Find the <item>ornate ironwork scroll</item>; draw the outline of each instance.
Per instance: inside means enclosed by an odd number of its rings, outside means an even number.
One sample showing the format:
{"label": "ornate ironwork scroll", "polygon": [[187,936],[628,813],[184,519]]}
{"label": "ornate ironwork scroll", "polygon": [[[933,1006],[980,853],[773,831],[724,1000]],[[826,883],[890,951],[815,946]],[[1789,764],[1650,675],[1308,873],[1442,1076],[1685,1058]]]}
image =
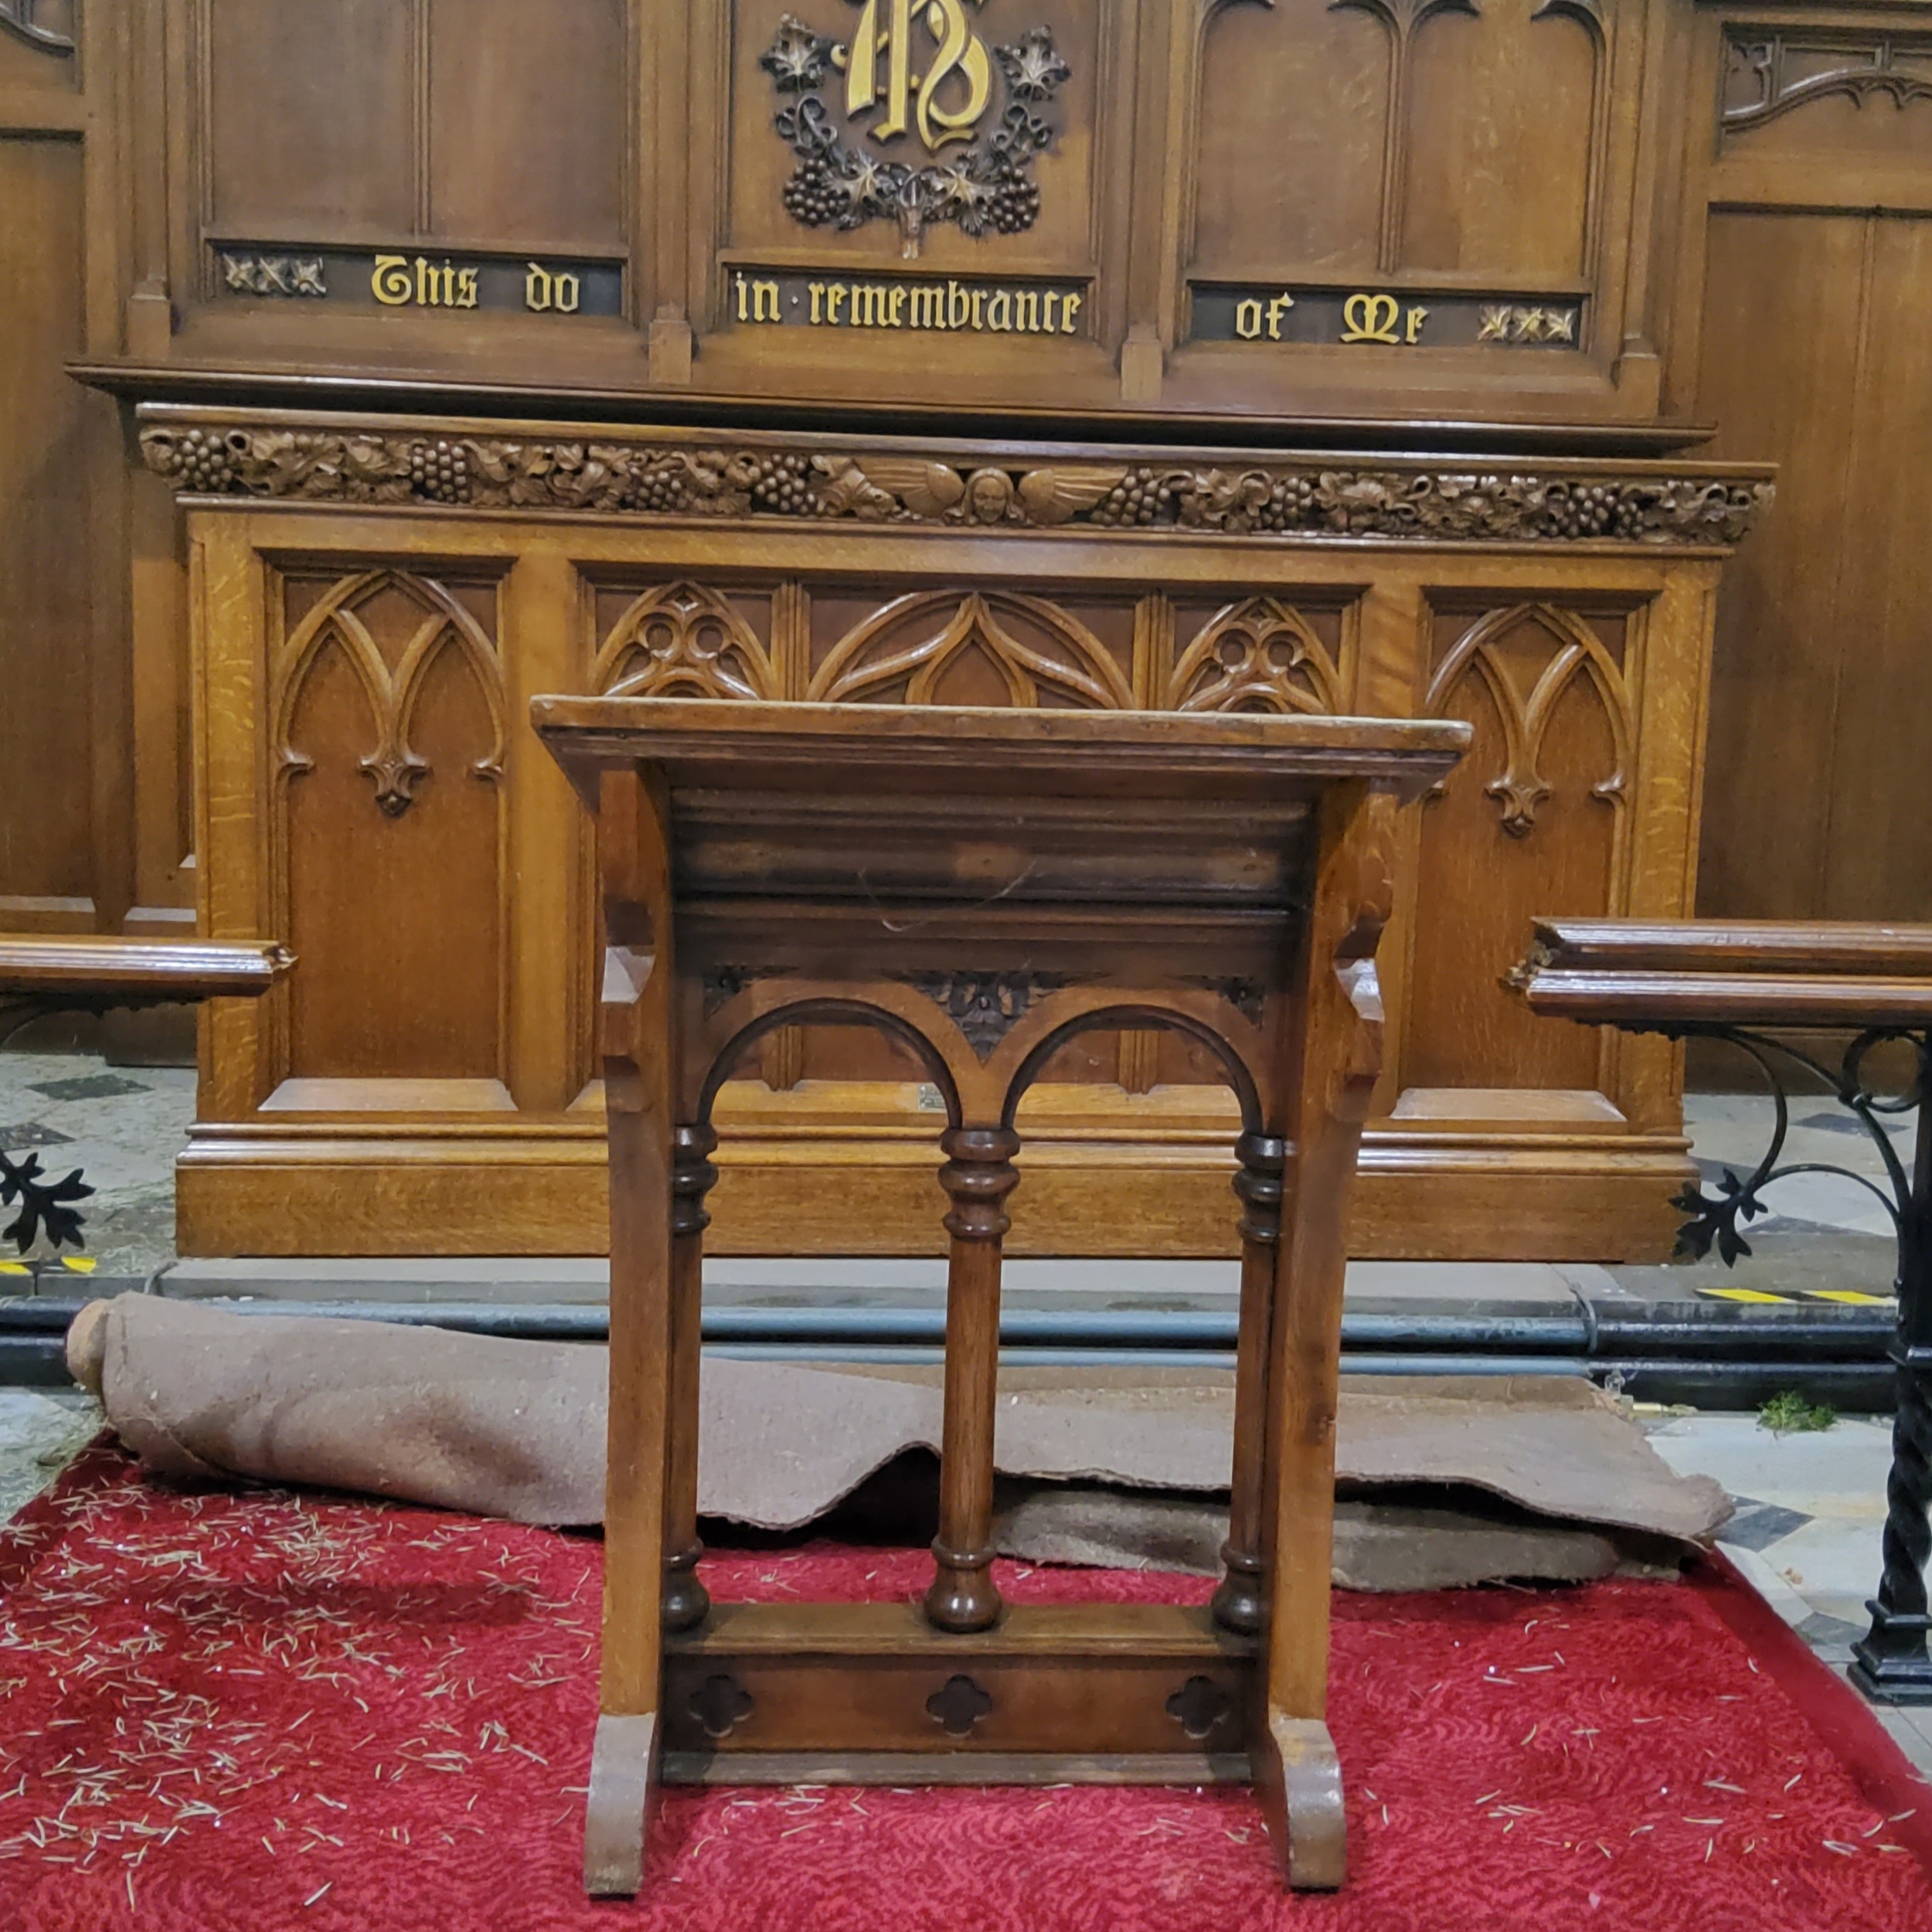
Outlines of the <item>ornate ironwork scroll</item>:
{"label": "ornate ironwork scroll", "polygon": [[[1869,1189],[1883,1204],[1896,1232],[1898,1324],[1889,1353],[1896,1369],[1897,1400],[1883,1544],[1883,1569],[1868,1634],[1854,1647],[1850,1677],[1871,1698],[1894,1703],[1932,1704],[1932,1614],[1928,1614],[1927,1567],[1932,1554],[1932,1033],[1900,1029],[1869,1029],[1852,1043],[1835,1071],[1789,1042],[1740,1027],[1702,1026],[1668,1029],[1674,1036],[1725,1039],[1748,1055],[1761,1070],[1775,1102],[1775,1131],[1765,1154],[1747,1178],[1726,1167],[1713,1195],[1689,1187],[1674,1201],[1691,1216],[1679,1230],[1679,1252],[1701,1258],[1714,1246],[1727,1267],[1753,1252],[1741,1230],[1764,1209],[1764,1190],[1793,1174],[1828,1172]],[[1788,1128],[1786,1069],[1814,1077],[1860,1122],[1880,1152],[1885,1183],[1828,1162],[1782,1161]],[[1895,1042],[1910,1049],[1915,1075],[1900,1095],[1874,1091],[1866,1067],[1876,1048]],[[1886,1121],[1917,1107],[1916,1147],[1909,1169],[1893,1142]]]}

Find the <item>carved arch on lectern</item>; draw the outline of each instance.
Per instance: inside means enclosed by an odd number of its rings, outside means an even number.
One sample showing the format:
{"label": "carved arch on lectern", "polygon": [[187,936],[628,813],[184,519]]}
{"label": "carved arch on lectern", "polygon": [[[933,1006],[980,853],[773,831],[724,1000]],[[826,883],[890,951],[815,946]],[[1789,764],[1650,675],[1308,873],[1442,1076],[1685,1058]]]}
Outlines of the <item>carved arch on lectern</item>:
{"label": "carved arch on lectern", "polygon": [[944,1103],[949,1128],[962,1124],[962,1111],[959,1087],[946,1055],[924,1030],[906,1015],[866,996],[807,994],[775,1005],[737,1026],[713,1058],[699,1089],[692,1117],[694,1124],[708,1125],[718,1093],[750,1049],[768,1035],[787,1026],[861,1024],[887,1034],[910,1047],[931,1077]]}
{"label": "carved arch on lectern", "polygon": [[1264,1111],[1260,1086],[1244,1056],[1219,1031],[1194,1015],[1168,1007],[1133,1001],[1094,1008],[1056,1024],[1029,1049],[1009,1080],[1001,1114],[1001,1125],[1012,1128],[1021,1102],[1054,1055],[1080,1034],[1094,1030],[1123,1029],[1160,1029],[1179,1032],[1203,1046],[1219,1061],[1240,1107],[1244,1134],[1264,1131]]}

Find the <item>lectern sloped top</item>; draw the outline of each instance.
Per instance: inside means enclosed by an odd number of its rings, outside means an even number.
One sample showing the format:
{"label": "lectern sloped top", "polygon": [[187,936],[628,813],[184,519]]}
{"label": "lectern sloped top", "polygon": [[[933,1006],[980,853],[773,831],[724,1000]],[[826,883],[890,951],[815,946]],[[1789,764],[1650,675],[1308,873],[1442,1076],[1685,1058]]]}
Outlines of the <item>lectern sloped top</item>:
{"label": "lectern sloped top", "polygon": [[[535,726],[595,815],[607,945],[600,1020],[611,1163],[611,1385],[602,1689],[588,1804],[586,1883],[600,1893],[638,1889],[655,1781],[1255,1782],[1288,1881],[1332,1887],[1345,1867],[1339,1770],[1325,1721],[1335,1399],[1347,1192],[1380,1050],[1374,951],[1393,902],[1400,808],[1443,779],[1470,739],[1464,723],[1272,716],[835,706],[709,699],[537,699]],[[701,1257],[719,1087],[774,1032],[823,1024],[877,1027],[910,1051],[939,1094],[949,1267],[941,1475],[933,1583],[920,1604],[712,1606],[697,1572],[696,1475]],[[1242,1287],[1226,1573],[1210,1607],[1121,1607],[1081,1614],[1005,1602],[992,1574],[992,1522],[1000,1263],[1028,1090],[1080,1035],[1121,1029],[1178,1032],[1217,1066],[1236,1096]],[[1029,1179],[1033,1214],[1054,1210],[1050,1168]],[[831,1168],[821,1213],[851,1214]]]}

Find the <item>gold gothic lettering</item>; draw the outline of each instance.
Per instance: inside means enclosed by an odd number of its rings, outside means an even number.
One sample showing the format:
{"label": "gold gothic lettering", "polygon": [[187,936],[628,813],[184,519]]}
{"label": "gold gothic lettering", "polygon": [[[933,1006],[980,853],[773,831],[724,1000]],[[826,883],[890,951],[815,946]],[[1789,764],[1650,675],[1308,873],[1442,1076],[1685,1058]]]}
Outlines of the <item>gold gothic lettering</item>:
{"label": "gold gothic lettering", "polygon": [[[733,270],[730,277],[729,311],[737,323],[773,325],[790,320],[812,327],[1050,335],[1077,334],[1085,298],[1078,291],[1048,288],[975,285],[955,280],[852,282],[817,280],[787,285],[778,279]],[[1278,334],[1278,313],[1291,300],[1285,296],[1269,307],[1270,332]]]}
{"label": "gold gothic lettering", "polygon": [[[883,144],[908,132],[910,111],[926,149],[934,153],[947,143],[968,139],[991,100],[992,72],[987,48],[968,23],[964,0],[923,0],[916,9],[926,32],[937,49],[923,77],[912,73],[915,0],[866,0],[851,47],[835,49],[834,63],[845,68],[847,114],[854,117],[884,102],[885,114],[869,130],[871,138]],[[943,104],[940,90],[952,81],[964,89],[951,107]]]}
{"label": "gold gothic lettering", "polygon": [[413,260],[398,254],[378,254],[375,259],[371,279],[372,294],[382,305],[474,308],[479,304],[478,269],[461,267],[447,260],[437,264],[419,255]]}
{"label": "gold gothic lettering", "polygon": [[[1422,328],[1430,311],[1425,306],[1412,305],[1405,311],[1395,296],[1385,293],[1364,293],[1351,294],[1342,307],[1343,328],[1339,338],[1344,343],[1361,342],[1416,345],[1420,342]],[[1396,332],[1400,322],[1403,332]]]}

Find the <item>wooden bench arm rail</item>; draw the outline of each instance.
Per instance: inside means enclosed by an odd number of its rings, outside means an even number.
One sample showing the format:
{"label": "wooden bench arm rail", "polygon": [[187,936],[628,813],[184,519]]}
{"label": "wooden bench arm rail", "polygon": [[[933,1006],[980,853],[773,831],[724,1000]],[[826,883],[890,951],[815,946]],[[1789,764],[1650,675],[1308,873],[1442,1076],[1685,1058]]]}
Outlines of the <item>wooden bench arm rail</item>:
{"label": "wooden bench arm rail", "polygon": [[144,941],[108,937],[0,936],[0,999],[26,998],[45,1007],[105,1009],[233,997],[257,998],[267,992],[294,964],[294,956],[279,942]]}
{"label": "wooden bench arm rail", "polygon": [[1530,952],[1504,981],[1539,1015],[1645,1031],[1680,1033],[1735,1027],[1866,1028],[1921,1026],[1932,1022],[1932,925],[1837,923],[1801,926],[1778,922],[1631,923],[1608,920],[1546,919],[1534,921]]}

